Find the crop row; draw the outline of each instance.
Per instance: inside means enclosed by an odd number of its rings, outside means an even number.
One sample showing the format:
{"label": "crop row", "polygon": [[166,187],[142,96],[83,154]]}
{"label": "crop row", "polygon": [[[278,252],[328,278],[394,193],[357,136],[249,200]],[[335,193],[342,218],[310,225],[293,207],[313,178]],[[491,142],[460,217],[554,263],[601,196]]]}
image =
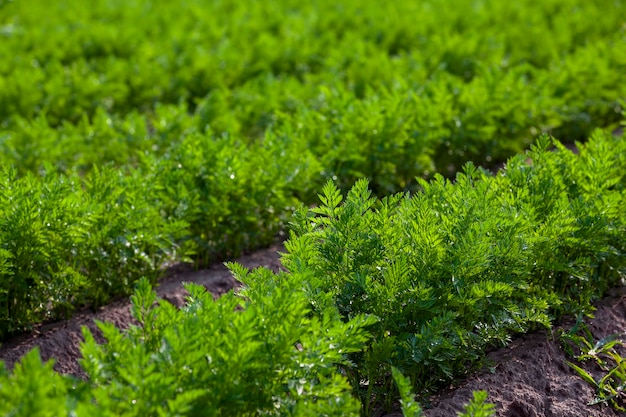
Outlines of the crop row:
{"label": "crop row", "polygon": [[83,176],[74,170],[59,175],[52,166],[37,174],[26,172],[20,176],[14,168],[0,171],[0,307],[0,339],[34,323],[66,317],[77,305],[100,305],[116,295],[127,294],[142,275],[154,281],[168,263],[193,258],[198,263],[239,255],[242,251],[270,244],[282,228],[297,202],[296,192],[310,193],[305,177],[312,173],[303,167],[303,175],[297,176],[299,160],[277,160],[275,154],[284,150],[239,146],[231,137],[215,138],[209,135],[192,135],[169,151],[166,157],[154,159],[150,170],[106,168],[95,168]]}
{"label": "crop row", "polygon": [[[343,202],[339,190],[329,182],[323,190],[320,207],[298,210],[291,225],[291,233],[282,262],[288,270],[306,277],[301,284],[315,312],[335,307],[344,321],[362,314],[376,316],[380,321],[369,328],[374,338],[363,352],[350,356],[357,369],[347,374],[368,411],[370,402],[383,402],[392,386],[391,367],[395,367],[412,380],[417,393],[428,393],[480,365],[485,349],[506,345],[512,335],[550,325],[552,320],[566,314],[589,313],[592,301],[602,296],[606,290],[623,284],[626,277],[626,141],[598,131],[577,156],[558,143],[542,137],[530,153],[510,158],[505,169],[494,176],[468,163],[453,184],[439,175],[429,183],[422,181],[422,191],[410,197],[399,194],[379,200],[373,199],[365,181],[357,182]],[[242,276],[243,283],[255,282]]]}
{"label": "crop row", "polygon": [[[396,194],[380,200],[372,197],[366,181],[359,181],[345,197],[330,181],[320,194],[321,206],[297,210],[283,260],[288,272],[273,273],[263,268],[250,271],[237,264],[228,265],[245,287],[216,300],[201,287],[190,285],[188,304],[179,310],[164,300],[157,302],[147,280],[141,280],[133,298],[133,313],[139,323],[123,333],[107,322],[99,325],[108,343],[98,345],[87,329],[81,363],[89,378],[86,383],[53,373],[50,364],[42,365],[34,351],[11,373],[0,371],[0,411],[17,415],[43,415],[47,412],[83,415],[359,415],[369,415],[395,398],[400,386],[406,415],[420,415],[408,387],[422,396],[479,365],[487,348],[505,344],[513,334],[548,325],[561,314],[589,311],[591,301],[626,277],[626,142],[599,130],[577,155],[544,137],[529,153],[512,158],[496,176],[467,164],[454,183],[439,176],[430,182],[421,181],[421,192]],[[488,415],[480,394],[473,405]]]}
{"label": "crop row", "polygon": [[569,140],[583,140],[595,126],[613,126],[621,116],[620,100],[626,95],[621,77],[626,71],[623,2],[594,2],[554,0],[541,3],[455,0],[442,5],[401,1],[386,4],[347,0],[338,5],[329,0],[301,4],[286,0],[266,6],[253,1],[231,2],[190,1],[182,4],[137,1],[96,1],[87,8],[71,1],[50,5],[45,2],[11,2],[0,7],[0,162],[37,172],[48,161],[63,172],[74,167],[87,171],[94,164],[140,165],[145,153],[160,155],[192,133],[232,136],[242,145],[280,141],[287,150],[293,144],[321,162],[321,182],[336,177],[345,191],[358,179],[366,176],[379,196],[411,188],[417,176],[457,170],[467,159],[488,167],[525,148],[537,134],[547,131]]}

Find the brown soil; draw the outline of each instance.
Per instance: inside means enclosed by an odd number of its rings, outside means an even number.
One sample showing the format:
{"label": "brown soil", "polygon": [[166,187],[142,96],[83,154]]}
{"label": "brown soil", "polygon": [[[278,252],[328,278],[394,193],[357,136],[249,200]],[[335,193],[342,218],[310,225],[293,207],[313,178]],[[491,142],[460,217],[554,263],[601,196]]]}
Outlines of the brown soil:
{"label": "brown soil", "polygon": [[[506,348],[491,352],[488,357],[492,363],[489,367],[455,386],[445,390],[431,399],[431,408],[424,410],[427,417],[453,417],[470,398],[473,390],[486,390],[489,394],[489,401],[496,405],[497,417],[562,417],[581,416],[606,417],[623,415],[604,405],[588,406],[594,397],[594,390],[572,371],[565,363],[566,357],[559,344],[552,336],[553,332],[540,331],[516,339]],[[123,329],[132,323],[128,300],[119,300],[95,312],[82,311],[69,320],[41,326],[31,333],[17,337],[0,347],[0,357],[10,368],[24,354],[37,345],[44,360],[55,359],[55,368],[58,372],[84,377],[77,360],[80,356],[79,345],[82,340],[81,325],[95,330],[94,320],[109,321]],[[222,265],[215,265],[205,270],[195,271],[183,266],[171,269],[157,288],[158,295],[178,306],[182,305],[186,292],[182,286],[183,281],[202,284],[217,297],[237,285],[227,269]],[[598,303],[594,320],[589,320],[589,328],[597,339],[612,334],[626,332],[626,295],[617,292]],[[269,248],[236,260],[247,267],[267,266],[276,272],[280,267],[278,251],[284,251],[282,245],[277,244]],[[387,417],[399,417],[401,412],[391,412]],[[573,324],[565,320],[561,325],[567,328]]]}

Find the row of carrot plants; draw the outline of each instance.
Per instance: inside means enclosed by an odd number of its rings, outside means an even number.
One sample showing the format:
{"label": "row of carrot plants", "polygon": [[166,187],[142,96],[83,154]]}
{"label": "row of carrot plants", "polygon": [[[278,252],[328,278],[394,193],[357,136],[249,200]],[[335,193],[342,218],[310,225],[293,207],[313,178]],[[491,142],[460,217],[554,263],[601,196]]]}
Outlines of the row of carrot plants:
{"label": "row of carrot plants", "polygon": [[[426,395],[480,366],[485,350],[506,345],[513,335],[545,327],[561,315],[591,312],[591,302],[602,296],[607,289],[625,284],[626,270],[626,141],[598,131],[577,155],[555,141],[542,137],[529,153],[511,158],[504,170],[495,175],[468,163],[453,183],[438,175],[432,182],[421,181],[422,190],[413,196],[399,194],[379,200],[373,198],[365,180],[357,183],[343,201],[340,192],[331,182],[324,187],[319,207],[297,211],[282,262],[289,271],[306,276],[302,284],[314,311],[334,307],[344,321],[363,313],[380,319],[370,329],[373,335],[366,349],[350,356],[356,368],[346,372],[368,415],[374,405],[386,402],[393,387],[392,366],[411,379],[418,394]],[[254,281],[240,274],[239,279],[254,286]]]}
{"label": "row of carrot plants", "polygon": [[321,0],[304,4],[288,0],[274,1],[270,7],[250,0],[234,3],[196,0],[174,5],[164,1],[95,1],[86,9],[76,0],[52,4],[40,1],[5,3],[0,10],[0,162],[35,172],[49,162],[62,172],[77,167],[83,171],[107,163],[140,165],[145,153],[160,155],[189,134],[211,131],[218,137],[228,135],[243,145],[280,141],[286,149],[295,146],[322,162],[320,172],[325,179],[336,177],[343,191],[365,175],[379,196],[415,187],[415,176],[458,170],[467,159],[488,167],[527,147],[540,132],[548,132],[569,140],[584,139],[595,126],[608,127],[618,122],[626,90],[621,81],[626,69],[623,2],[605,0],[598,2],[551,0],[538,5],[529,0],[514,3],[491,0],[455,0],[436,5],[427,2],[397,1],[390,4]]}
{"label": "row of carrot plants", "polygon": [[[283,262],[288,270],[277,273],[262,268],[250,271],[233,262],[228,266],[244,286],[215,300],[200,286],[189,285],[188,303],[180,310],[155,296],[147,280],[141,280],[133,296],[133,313],[138,323],[124,333],[108,323],[98,324],[107,342],[99,345],[86,329],[81,363],[89,379],[82,381],[57,374],[32,351],[12,372],[0,370],[0,412],[15,415],[131,415],[144,416],[245,415],[371,415],[401,395],[405,416],[422,414],[415,400],[479,366],[486,349],[504,344],[516,334],[548,325],[561,314],[583,312],[607,289],[622,284],[626,273],[626,140],[598,130],[577,154],[543,136],[529,153],[511,158],[503,170],[494,175],[468,163],[453,183],[439,176],[429,182],[421,180],[419,192],[394,194],[380,200],[373,197],[366,180],[360,181],[344,196],[331,181],[321,190],[319,207],[301,207],[294,216]],[[492,412],[481,393],[467,408],[487,417]]]}
{"label": "row of carrot plants", "polygon": [[282,159],[276,157],[286,149],[258,147],[242,147],[229,137],[217,138],[211,135],[191,135],[160,159],[148,154],[150,169],[121,168],[106,166],[83,174],[74,169],[60,175],[50,164],[38,173],[19,173],[13,168],[2,169],[0,176],[0,340],[44,321],[68,317],[76,307],[102,305],[113,297],[130,293],[139,277],[147,277],[154,283],[167,266],[175,262],[194,260],[198,265],[229,257],[236,257],[244,251],[268,245],[276,239],[299,200],[297,195],[312,196],[314,183],[306,181],[314,172],[293,155]]}
{"label": "row of carrot plants", "polygon": [[[482,80],[474,86],[494,88],[507,79],[509,98],[531,99],[545,96],[536,92],[552,87],[550,97],[566,99],[573,117],[579,105],[591,111],[588,116],[605,116],[612,92],[619,98],[619,75],[623,65],[623,3],[606,0],[595,2],[552,0],[540,4],[527,0],[513,4],[487,0],[455,0],[442,3],[399,1],[389,4],[345,0],[338,4],[329,0],[318,0],[305,4],[291,0],[279,0],[268,6],[247,0],[235,3],[194,0],[181,4],[140,0],[96,0],[86,9],[76,0],[69,0],[52,5],[41,0],[25,3],[10,1],[0,5],[0,34],[3,40],[0,50],[0,120],[31,119],[44,112],[54,126],[78,121],[102,108],[114,115],[153,109],[156,103],[177,104],[182,99],[192,106],[211,92],[237,91],[241,85],[259,83],[274,79],[278,87],[343,85],[359,97],[404,80],[417,88],[432,80],[441,92],[453,92],[467,82]],[[513,79],[528,84],[526,98],[515,91]],[[553,87],[545,85],[543,72],[551,74]],[[277,103],[276,96],[269,94],[269,103]],[[277,95],[289,99],[284,91]],[[291,96],[297,101],[300,91]]]}

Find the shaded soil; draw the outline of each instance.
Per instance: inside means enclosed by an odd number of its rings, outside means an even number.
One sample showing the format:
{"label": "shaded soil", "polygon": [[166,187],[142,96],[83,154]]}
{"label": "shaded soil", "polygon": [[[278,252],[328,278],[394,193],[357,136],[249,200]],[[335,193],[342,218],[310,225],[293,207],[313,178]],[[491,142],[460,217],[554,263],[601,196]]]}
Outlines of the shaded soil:
{"label": "shaded soil", "polygon": [[[565,363],[566,357],[558,341],[553,338],[554,332],[541,331],[517,338],[506,348],[491,352],[488,356],[490,363],[489,367],[431,398],[430,408],[424,410],[427,417],[456,416],[475,390],[486,390],[489,394],[489,401],[495,404],[497,415],[503,417],[565,417],[578,416],[607,417],[623,415],[604,405],[588,406],[594,397],[594,390],[572,371]],[[60,372],[85,377],[76,360],[80,357],[79,346],[82,340],[81,325],[96,330],[94,320],[109,321],[124,329],[132,322],[128,299],[115,302],[95,312],[87,310],[78,313],[70,320],[41,326],[31,333],[19,336],[0,347],[0,357],[10,369],[20,357],[34,347],[39,347],[43,360],[56,360],[55,369]],[[178,306],[183,305],[186,292],[182,286],[182,282],[193,282],[203,285],[217,297],[237,285],[228,270],[222,265],[214,265],[208,269],[195,271],[185,266],[178,266],[170,269],[157,288],[158,295]],[[588,320],[589,328],[597,339],[612,334],[626,332],[626,292],[617,290],[612,295],[598,303],[594,320]],[[247,267],[265,266],[275,271],[281,267],[278,252],[285,251],[281,244],[277,244],[269,248],[236,260]],[[560,324],[568,330],[573,323],[570,319]],[[398,411],[390,412],[386,417],[397,417],[403,415]]]}

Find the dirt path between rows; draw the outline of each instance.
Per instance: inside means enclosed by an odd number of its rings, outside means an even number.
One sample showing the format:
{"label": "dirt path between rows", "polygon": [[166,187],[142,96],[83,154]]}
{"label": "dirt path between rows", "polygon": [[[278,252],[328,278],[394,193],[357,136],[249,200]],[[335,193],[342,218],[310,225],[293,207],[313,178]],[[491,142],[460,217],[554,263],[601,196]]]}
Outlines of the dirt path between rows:
{"label": "dirt path between rows", "polygon": [[[425,410],[426,417],[450,417],[455,415],[468,400],[473,390],[485,390],[489,392],[489,401],[495,403],[498,417],[607,417],[623,415],[604,405],[587,405],[594,397],[594,391],[565,364],[566,357],[558,342],[552,339],[550,332],[540,331],[516,339],[506,348],[491,352],[488,356],[492,362],[491,366],[431,399],[431,408]],[[80,355],[79,346],[82,339],[81,325],[95,330],[94,320],[109,321],[122,329],[132,323],[128,299],[116,301],[94,313],[88,310],[80,312],[70,320],[41,326],[31,333],[14,338],[0,347],[0,358],[11,368],[20,357],[37,345],[44,360],[55,359],[55,369],[62,373],[85,377],[77,361]],[[182,282],[193,282],[203,285],[217,297],[237,285],[228,270],[222,265],[215,265],[205,270],[195,271],[183,266],[172,268],[157,288],[158,295],[178,306],[183,304],[186,292],[182,286]],[[589,321],[589,327],[597,339],[612,334],[626,332],[626,294],[616,292],[613,296],[606,298],[597,304],[595,320]],[[264,266],[276,271],[280,268],[279,252],[284,251],[283,245],[277,244],[271,247],[240,258],[238,262],[249,268]],[[401,417],[400,411],[387,413],[387,417]],[[571,326],[572,322],[564,321],[563,326]]]}

